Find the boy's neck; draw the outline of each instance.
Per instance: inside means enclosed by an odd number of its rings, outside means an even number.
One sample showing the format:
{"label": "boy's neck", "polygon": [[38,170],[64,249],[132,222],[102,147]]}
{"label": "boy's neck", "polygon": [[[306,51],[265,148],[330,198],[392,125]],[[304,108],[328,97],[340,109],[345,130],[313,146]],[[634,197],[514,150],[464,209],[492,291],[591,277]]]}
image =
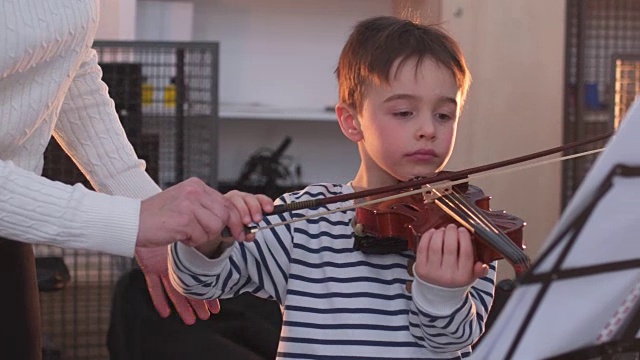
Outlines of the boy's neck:
{"label": "boy's neck", "polygon": [[373,176],[370,174],[361,166],[358,172],[354,178],[351,183],[352,186],[355,191],[360,191],[375,188],[396,184],[400,181],[387,174],[384,176]]}
{"label": "boy's neck", "polygon": [[[358,171],[355,177],[351,182],[351,185],[354,191],[359,191],[382,187],[392,185],[398,184],[402,180],[399,180],[387,173],[383,174],[376,174],[375,176],[368,172],[364,166],[361,166]],[[432,176],[437,174],[437,172],[431,175]]]}

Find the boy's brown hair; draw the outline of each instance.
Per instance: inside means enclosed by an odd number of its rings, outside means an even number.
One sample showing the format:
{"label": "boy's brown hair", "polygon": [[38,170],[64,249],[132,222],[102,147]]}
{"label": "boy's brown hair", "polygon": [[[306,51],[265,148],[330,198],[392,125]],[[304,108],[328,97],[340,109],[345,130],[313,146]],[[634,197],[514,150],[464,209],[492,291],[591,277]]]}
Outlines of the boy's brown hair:
{"label": "boy's brown hair", "polygon": [[461,93],[462,103],[464,101],[471,79],[464,57],[456,41],[440,28],[434,25],[424,25],[390,16],[381,16],[364,20],[358,23],[349,37],[341,53],[338,65],[335,71],[339,85],[339,97],[340,101],[360,112],[364,93],[366,86],[372,83],[383,84],[390,84],[391,68],[396,60],[400,59],[399,68],[408,60],[417,59],[418,67],[425,58],[431,59],[450,70]]}

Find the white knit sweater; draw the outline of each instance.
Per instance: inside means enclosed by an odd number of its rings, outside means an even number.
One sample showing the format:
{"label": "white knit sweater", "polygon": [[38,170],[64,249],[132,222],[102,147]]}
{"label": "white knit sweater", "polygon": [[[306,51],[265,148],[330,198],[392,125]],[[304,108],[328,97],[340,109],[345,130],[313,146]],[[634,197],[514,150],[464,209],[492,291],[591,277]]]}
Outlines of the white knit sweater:
{"label": "white knit sweater", "polygon": [[[91,47],[97,27],[99,7],[98,0],[0,0],[0,237],[26,242],[55,245],[67,248],[90,249],[117,255],[132,256],[139,223],[140,200],[161,191],[144,170],[145,163],[138,158],[127,140],[106,87],[102,81],[95,51]],[[43,166],[43,154],[52,134],[74,160],[96,189],[103,194],[90,191],[81,185],[70,186],[40,177]]]}

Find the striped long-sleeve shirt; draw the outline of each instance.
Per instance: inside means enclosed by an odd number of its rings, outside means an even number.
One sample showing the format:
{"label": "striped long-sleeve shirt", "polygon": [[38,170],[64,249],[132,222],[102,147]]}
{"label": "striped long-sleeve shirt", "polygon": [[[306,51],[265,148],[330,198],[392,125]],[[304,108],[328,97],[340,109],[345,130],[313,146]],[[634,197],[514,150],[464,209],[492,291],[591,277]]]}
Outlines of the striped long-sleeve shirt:
{"label": "striped long-sleeve shirt", "polygon": [[[435,286],[411,277],[408,272],[408,261],[416,256],[411,253],[380,255],[365,254],[353,249],[354,236],[351,224],[355,210],[346,210],[261,231],[252,243],[235,243],[216,259],[208,259],[195,250],[178,243],[171,247],[170,261],[171,281],[183,294],[202,299],[227,298],[248,291],[256,295],[278,301],[283,308],[283,323],[277,359],[460,359],[470,356],[470,346],[481,334],[492,302],[496,267],[491,263],[489,274],[469,287],[452,289]],[[299,201],[353,192],[351,185],[315,184],[301,191],[283,195],[276,203]],[[303,210],[265,218],[265,224],[274,223],[352,204],[345,202],[321,208]],[[407,292],[406,283],[412,280],[412,292]]]}

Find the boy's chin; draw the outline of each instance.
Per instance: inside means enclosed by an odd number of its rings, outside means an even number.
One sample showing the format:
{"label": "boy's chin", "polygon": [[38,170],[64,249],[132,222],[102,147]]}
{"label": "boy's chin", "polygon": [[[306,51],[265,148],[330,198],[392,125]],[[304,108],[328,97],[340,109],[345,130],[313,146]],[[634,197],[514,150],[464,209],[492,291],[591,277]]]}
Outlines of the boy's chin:
{"label": "boy's chin", "polygon": [[402,178],[398,178],[396,179],[400,182],[404,182],[426,178],[432,177],[438,174],[436,173],[438,172],[425,172],[423,173],[413,174]]}
{"label": "boy's chin", "polygon": [[405,181],[415,179],[432,177],[438,175],[441,169],[429,166],[425,166],[425,167],[417,169],[413,169],[412,173],[407,174]]}
{"label": "boy's chin", "polygon": [[398,182],[405,182],[423,178],[427,178],[432,177],[437,175],[440,169],[435,168],[430,166],[425,166],[421,168],[417,168],[413,167],[406,169],[397,169],[393,172],[389,171],[386,173]]}
{"label": "boy's chin", "polygon": [[419,178],[423,178],[432,177],[438,175],[439,170],[430,170],[428,171],[424,171],[418,172],[412,175],[411,178],[412,179]]}

